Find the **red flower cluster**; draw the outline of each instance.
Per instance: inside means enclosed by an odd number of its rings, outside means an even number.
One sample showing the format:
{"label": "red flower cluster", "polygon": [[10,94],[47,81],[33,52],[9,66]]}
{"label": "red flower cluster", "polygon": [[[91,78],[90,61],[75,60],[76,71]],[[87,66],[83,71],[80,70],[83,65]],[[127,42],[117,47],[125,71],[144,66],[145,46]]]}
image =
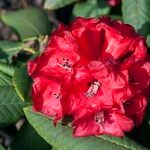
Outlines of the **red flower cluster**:
{"label": "red flower cluster", "polygon": [[150,87],[150,63],[147,57],[147,48],[145,43],[145,39],[137,34],[132,26],[124,24],[120,21],[114,21],[109,18],[105,17],[98,19],[85,19],[78,16],[70,25],[66,27],[62,25],[55,31],[52,34],[47,47],[41,55],[28,63],[28,72],[34,82],[32,88],[32,97],[34,105],[34,110],[42,113],[47,116],[54,116],[54,124],[60,119],[65,120],[66,117],[71,117],[71,124],[74,128],[74,136],[77,137],[92,135],[109,134],[117,136],[123,136],[125,131],[129,131],[133,128],[134,124],[138,126],[141,122],[143,118],[147,102],[146,101]]}

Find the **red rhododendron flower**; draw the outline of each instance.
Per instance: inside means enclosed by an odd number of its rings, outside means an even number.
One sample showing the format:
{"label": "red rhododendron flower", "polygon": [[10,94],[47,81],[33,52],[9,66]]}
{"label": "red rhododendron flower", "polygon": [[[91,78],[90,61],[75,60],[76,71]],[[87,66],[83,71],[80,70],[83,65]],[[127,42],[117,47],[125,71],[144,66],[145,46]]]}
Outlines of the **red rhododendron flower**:
{"label": "red rhododendron flower", "polygon": [[77,126],[76,127],[74,131],[74,135],[75,137],[79,137],[91,135],[109,134],[117,136],[123,136],[124,134],[123,130],[124,131],[129,131],[133,126],[133,121],[121,113],[117,110],[114,110],[110,109],[108,110],[102,110],[99,112],[88,118],[82,123],[81,123]]}
{"label": "red rhododendron flower", "polygon": [[[56,75],[55,76],[65,75],[69,75],[73,74],[73,66],[79,59],[79,55],[76,53],[77,49],[77,45],[72,36],[69,32],[65,31],[64,32],[63,37],[53,36],[49,45],[51,48],[51,50],[49,50],[49,46],[46,50],[42,55],[34,60],[35,61],[30,61],[28,65],[30,66],[28,71],[30,76],[34,77],[38,75],[39,74],[44,74],[48,76],[52,73]],[[43,60],[42,62],[41,64],[41,60]]]}
{"label": "red rhododendron flower", "polygon": [[62,90],[60,84],[58,82],[42,77],[37,77],[34,81],[32,88],[32,96],[34,105],[34,109],[35,111],[39,111],[43,113],[45,115],[49,116],[58,117],[62,116],[62,112],[61,101],[60,103],[62,96]]}
{"label": "red rhododendron flower", "polygon": [[139,123],[140,125],[143,119],[146,106],[147,102],[146,103],[146,98],[142,95],[138,94],[140,95],[138,95],[134,98],[133,98],[129,100],[125,102],[127,103],[124,103],[124,106],[126,114],[128,117],[132,118],[136,125],[137,126],[139,126]]}
{"label": "red rhododendron flower", "polygon": [[71,118],[71,123],[74,129],[74,136],[76,137],[92,135],[109,134],[116,136],[123,136],[125,131],[126,132],[130,131],[134,125],[139,126],[143,119],[147,103],[146,99],[150,90],[150,63],[147,54],[147,49],[144,38],[136,33],[132,26],[124,24],[120,21],[115,21],[105,17],[98,19],[91,18],[87,19],[78,17],[68,26],[61,25],[57,30],[53,32],[46,48],[39,57],[28,62],[28,72],[34,82],[32,88],[32,97],[35,111],[39,111],[45,115],[54,117],[54,124],[60,119],[65,120],[69,115]]}

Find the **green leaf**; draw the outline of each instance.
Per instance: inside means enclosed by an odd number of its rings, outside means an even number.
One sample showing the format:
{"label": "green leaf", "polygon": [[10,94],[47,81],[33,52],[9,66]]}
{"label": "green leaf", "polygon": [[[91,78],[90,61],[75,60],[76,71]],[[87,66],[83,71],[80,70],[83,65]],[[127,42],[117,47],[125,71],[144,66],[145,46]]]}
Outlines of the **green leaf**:
{"label": "green leaf", "polygon": [[148,47],[150,47],[150,34],[148,34],[146,42],[147,42]]}
{"label": "green leaf", "polygon": [[21,39],[21,40],[25,41],[38,38],[40,36],[46,35],[50,33],[51,28],[50,23],[48,19],[48,17],[45,13],[45,12],[39,9],[35,8],[26,8],[28,9],[13,11],[15,12],[9,12],[2,14],[2,16],[1,17],[3,22],[7,25],[13,28],[18,34]]}
{"label": "green leaf", "polygon": [[13,66],[0,62],[0,71],[2,71],[4,73],[8,74],[9,76],[13,76],[15,69]]}
{"label": "green leaf", "polygon": [[39,136],[35,130],[29,123],[25,123],[18,133],[13,140],[10,146],[10,150],[50,150],[52,147]]}
{"label": "green leaf", "polygon": [[106,1],[100,0],[99,1],[95,0],[87,0],[89,1],[78,3],[77,2],[73,10],[73,14],[76,18],[77,16],[90,17],[98,17],[103,16],[109,14],[110,10],[110,8],[106,3]]}
{"label": "green leaf", "polygon": [[147,149],[129,139],[125,137],[126,138],[118,138],[110,136],[103,136],[78,138],[73,138],[72,134],[72,130],[70,127],[66,126],[62,126],[61,123],[58,123],[56,127],[53,126],[53,122],[51,119],[44,116],[40,114],[32,112],[32,108],[30,107],[28,107],[24,109],[25,114],[27,118],[30,123],[38,133],[44,139],[50,144],[55,148],[53,149],[62,150],[92,150],[106,150],[104,149],[111,150],[145,150]]}
{"label": "green leaf", "polygon": [[16,69],[16,70],[13,77],[12,82],[13,80],[13,84],[15,88],[15,89],[20,97],[22,99],[20,100],[26,101],[30,99],[29,96],[29,92],[31,85],[31,80],[28,75],[27,70],[27,69],[26,65],[24,65],[18,69]]}
{"label": "green leaf", "polygon": [[1,71],[0,72],[0,86],[8,85],[13,86],[12,82],[12,78],[8,75],[4,73]]}
{"label": "green leaf", "polygon": [[15,122],[19,119],[24,116],[24,114],[22,108],[29,105],[29,103],[24,103],[20,101],[20,99],[14,89],[10,86],[0,86],[0,127],[6,126],[11,124]]}
{"label": "green leaf", "polygon": [[54,10],[60,8],[61,8],[74,2],[78,0],[45,0],[44,7],[45,9]]}
{"label": "green leaf", "polygon": [[150,6],[150,0],[122,0],[122,6],[123,20],[124,22],[130,24],[134,26],[136,30],[140,31],[138,32],[144,35],[147,35],[150,30],[150,12],[149,14]]}
{"label": "green leaf", "polygon": [[3,146],[1,144],[0,146],[0,150],[5,150]]}
{"label": "green leaf", "polygon": [[122,20],[122,16],[120,15],[110,15],[108,16],[115,20]]}
{"label": "green leaf", "polygon": [[14,56],[16,54],[23,48],[24,44],[25,43],[20,42],[16,42],[6,41],[0,41],[0,59],[3,58],[7,60],[5,61],[10,61],[13,55]]}
{"label": "green leaf", "polygon": [[8,85],[13,86],[12,81],[12,76],[14,73],[14,68],[11,66],[4,63],[0,62],[0,86],[3,86]]}

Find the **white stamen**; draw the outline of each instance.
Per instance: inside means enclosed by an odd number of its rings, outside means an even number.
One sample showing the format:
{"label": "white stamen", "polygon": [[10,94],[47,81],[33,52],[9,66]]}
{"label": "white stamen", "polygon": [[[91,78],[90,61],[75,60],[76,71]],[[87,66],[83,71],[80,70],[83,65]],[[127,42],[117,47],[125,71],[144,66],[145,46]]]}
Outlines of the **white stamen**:
{"label": "white stamen", "polygon": [[102,83],[97,82],[99,81],[94,81],[91,85],[87,92],[84,94],[88,97],[92,97],[97,94],[99,88],[101,84]]}

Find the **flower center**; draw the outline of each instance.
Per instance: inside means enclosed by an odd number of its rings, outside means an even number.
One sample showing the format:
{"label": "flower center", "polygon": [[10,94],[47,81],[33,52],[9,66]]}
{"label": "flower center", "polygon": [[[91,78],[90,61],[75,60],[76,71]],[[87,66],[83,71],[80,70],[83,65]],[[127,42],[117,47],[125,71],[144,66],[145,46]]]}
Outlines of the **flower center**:
{"label": "flower center", "polygon": [[72,69],[72,65],[68,58],[64,58],[61,60],[61,64],[65,70],[71,70]]}
{"label": "flower center", "polygon": [[54,95],[55,99],[59,99],[60,100],[61,98],[61,94],[59,93],[53,93],[53,97]]}
{"label": "flower center", "polygon": [[135,78],[131,77],[129,77],[128,81],[129,79],[129,83],[134,84],[139,84],[136,80]]}
{"label": "flower center", "polygon": [[105,121],[104,114],[104,112],[102,111],[98,112],[100,113],[96,113],[94,119],[96,122],[97,123],[101,125],[103,125]]}
{"label": "flower center", "polygon": [[88,96],[88,98],[92,97],[97,94],[98,90],[101,85],[101,83],[100,83],[96,80],[94,80],[91,84],[89,88],[85,94],[87,98]]}

